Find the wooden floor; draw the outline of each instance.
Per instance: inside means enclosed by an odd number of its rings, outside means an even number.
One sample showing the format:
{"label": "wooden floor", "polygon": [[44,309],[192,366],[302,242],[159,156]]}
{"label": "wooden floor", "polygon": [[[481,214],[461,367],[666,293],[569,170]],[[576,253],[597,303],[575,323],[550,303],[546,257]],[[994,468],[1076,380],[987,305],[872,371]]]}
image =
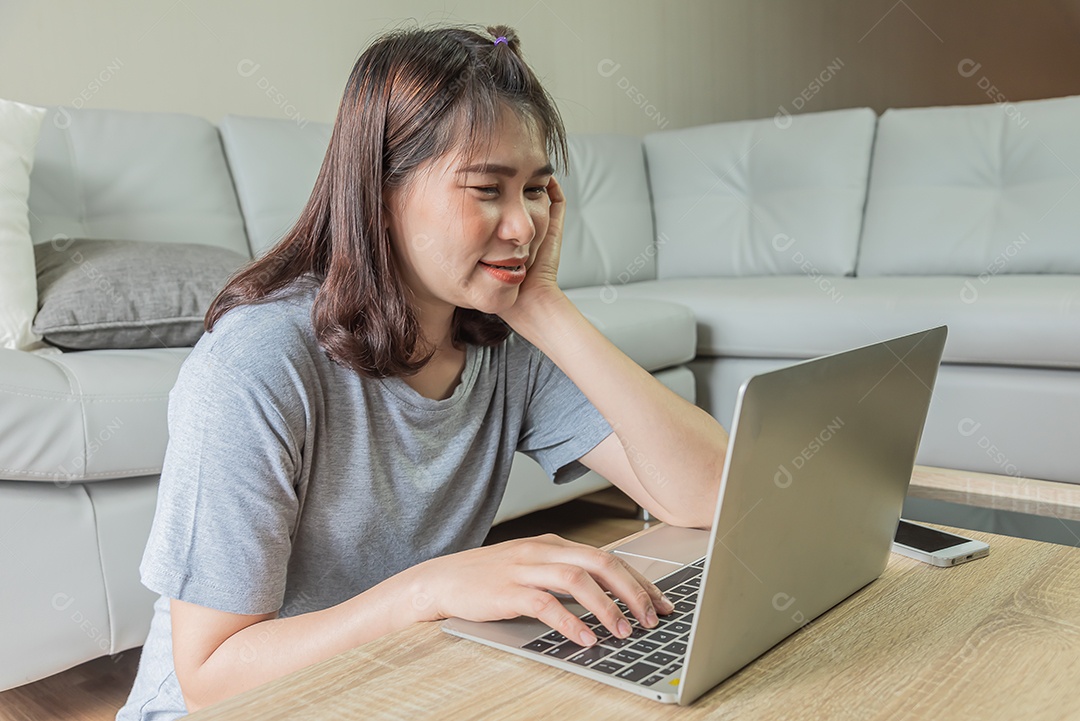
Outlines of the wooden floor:
{"label": "wooden floor", "polygon": [[[141,648],[135,648],[116,655],[99,658],[37,682],[0,693],[0,721],[47,721],[61,719],[75,721],[113,721],[118,710],[125,702],[134,680]],[[493,529],[487,540],[491,543],[553,531],[566,538],[596,546],[601,546],[642,529],[645,524],[636,518],[637,509],[633,502],[617,489],[610,488],[563,505],[504,523]]]}

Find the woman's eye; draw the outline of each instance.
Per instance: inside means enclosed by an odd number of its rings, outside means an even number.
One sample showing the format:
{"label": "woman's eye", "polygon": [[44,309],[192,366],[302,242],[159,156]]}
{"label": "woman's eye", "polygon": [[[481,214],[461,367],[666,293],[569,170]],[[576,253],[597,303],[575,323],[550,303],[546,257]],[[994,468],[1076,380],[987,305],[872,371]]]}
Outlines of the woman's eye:
{"label": "woman's eye", "polygon": [[[470,186],[470,188],[479,192],[484,195],[491,196],[496,196],[499,192],[499,188],[496,186]],[[547,186],[533,186],[525,189],[525,193],[538,197],[547,193]]]}

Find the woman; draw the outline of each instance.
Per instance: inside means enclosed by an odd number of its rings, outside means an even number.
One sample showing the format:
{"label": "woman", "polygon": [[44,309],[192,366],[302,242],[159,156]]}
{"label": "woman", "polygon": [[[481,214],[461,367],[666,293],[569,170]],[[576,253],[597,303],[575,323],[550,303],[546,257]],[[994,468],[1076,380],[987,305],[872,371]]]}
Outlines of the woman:
{"label": "woman", "polygon": [[588,646],[597,638],[550,593],[569,593],[621,638],[631,627],[605,591],[625,600],[637,622],[650,627],[672,607],[657,589],[613,555],[550,535],[481,547],[502,496],[514,451],[528,453],[559,483],[595,469],[663,521],[702,528],[711,522],[727,437],[712,417],[676,396],[620,352],[586,321],[555,284],[565,204],[548,151],[565,167],[566,139],[556,107],[521,57],[515,32],[499,25],[487,36],[464,28],[400,31],[381,37],[360,57],[350,77],[316,186],[299,220],[275,248],[232,278],[207,311],[206,331],[185,362],[170,397],[168,445],[151,535],[140,568],[144,585],[160,594],[133,691],[117,719],[172,719],[416,622],[456,616],[479,621],[530,615]]}

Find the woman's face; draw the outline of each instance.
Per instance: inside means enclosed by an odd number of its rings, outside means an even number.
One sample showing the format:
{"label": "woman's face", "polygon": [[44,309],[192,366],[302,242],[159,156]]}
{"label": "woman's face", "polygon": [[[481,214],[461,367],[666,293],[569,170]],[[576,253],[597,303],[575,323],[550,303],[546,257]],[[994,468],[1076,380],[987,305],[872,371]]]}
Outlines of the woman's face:
{"label": "woman's face", "polygon": [[510,307],[517,300],[518,288],[549,225],[549,203],[546,187],[553,173],[541,137],[531,122],[523,122],[512,109],[503,108],[489,152],[467,160],[456,151],[423,164],[405,186],[386,193],[391,244],[405,283],[412,290],[414,302],[428,308],[471,307],[486,313],[498,313]]}

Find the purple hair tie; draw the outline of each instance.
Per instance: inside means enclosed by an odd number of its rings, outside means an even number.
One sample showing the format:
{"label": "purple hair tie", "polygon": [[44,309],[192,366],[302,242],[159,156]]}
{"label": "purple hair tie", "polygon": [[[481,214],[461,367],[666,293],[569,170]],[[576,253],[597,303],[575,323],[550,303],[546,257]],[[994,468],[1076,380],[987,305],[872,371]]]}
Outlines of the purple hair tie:
{"label": "purple hair tie", "polygon": [[508,45],[506,36],[500,36],[495,39],[494,44],[495,45],[497,46],[500,42]]}

